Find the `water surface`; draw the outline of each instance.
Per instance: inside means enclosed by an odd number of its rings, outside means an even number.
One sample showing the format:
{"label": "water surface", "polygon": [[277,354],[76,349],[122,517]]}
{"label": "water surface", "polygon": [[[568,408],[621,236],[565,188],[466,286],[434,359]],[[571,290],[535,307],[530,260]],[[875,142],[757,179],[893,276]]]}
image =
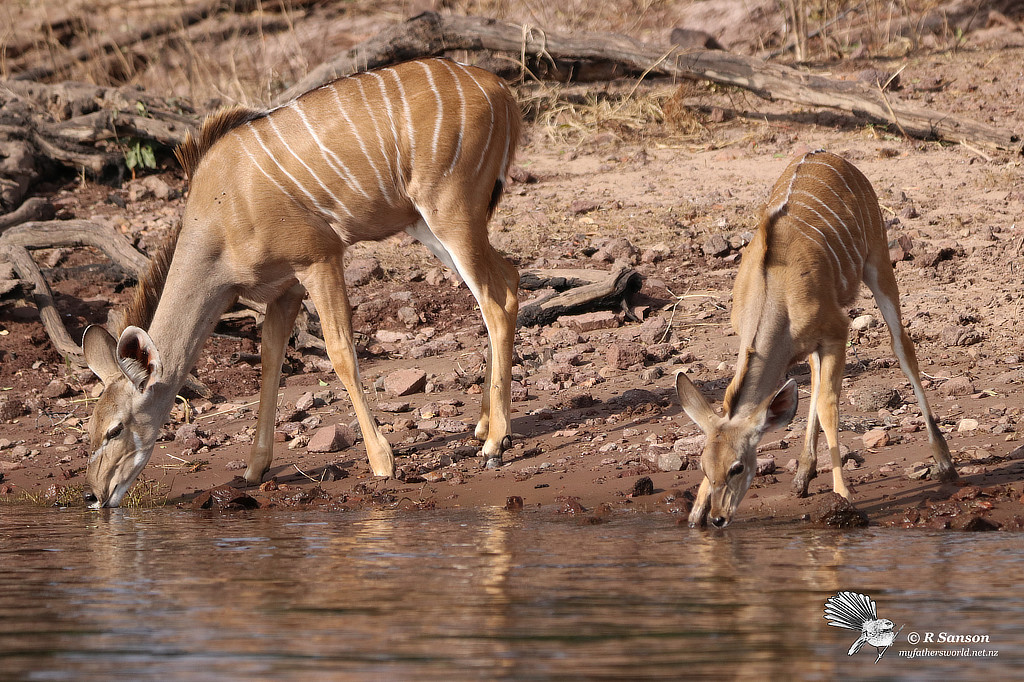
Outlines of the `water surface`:
{"label": "water surface", "polygon": [[[540,512],[514,514],[499,510],[339,513],[277,511],[219,514],[160,509],[91,511],[0,507],[0,678],[37,680],[142,679],[621,679],[744,678],[1007,679],[1024,663],[1024,556],[1019,535],[886,530],[837,531],[792,527],[732,527],[724,532],[703,532],[677,526],[674,517],[656,514],[618,517],[599,526]],[[866,593],[878,603],[878,614],[904,630],[878,663],[874,647],[846,656],[858,633],[827,626],[822,616],[824,600],[842,589]],[[908,642],[909,633],[988,635],[988,644],[918,644]],[[899,650],[995,649],[997,657],[902,658]]]}

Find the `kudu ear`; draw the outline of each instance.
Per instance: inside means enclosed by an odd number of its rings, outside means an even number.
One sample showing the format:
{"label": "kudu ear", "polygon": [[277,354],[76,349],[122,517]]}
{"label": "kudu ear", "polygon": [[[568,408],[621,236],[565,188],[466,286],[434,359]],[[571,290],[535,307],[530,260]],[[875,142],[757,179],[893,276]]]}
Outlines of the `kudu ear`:
{"label": "kudu ear", "polygon": [[772,429],[788,425],[795,415],[798,404],[798,389],[794,380],[790,379],[769,399],[763,411],[764,417],[764,422],[761,427],[762,433]]}
{"label": "kudu ear", "polygon": [[98,325],[90,325],[86,330],[83,337],[82,346],[87,365],[105,386],[122,373],[116,358],[116,350],[117,342],[106,329]]}
{"label": "kudu ear", "polygon": [[141,328],[134,326],[128,326],[122,333],[117,343],[116,350],[116,359],[119,369],[129,380],[138,392],[144,392],[153,382],[160,370],[160,355],[150,336]]}
{"label": "kudu ear", "polygon": [[705,433],[709,433],[718,416],[711,405],[689,379],[681,369],[676,374],[675,384],[678,398],[684,411]]}

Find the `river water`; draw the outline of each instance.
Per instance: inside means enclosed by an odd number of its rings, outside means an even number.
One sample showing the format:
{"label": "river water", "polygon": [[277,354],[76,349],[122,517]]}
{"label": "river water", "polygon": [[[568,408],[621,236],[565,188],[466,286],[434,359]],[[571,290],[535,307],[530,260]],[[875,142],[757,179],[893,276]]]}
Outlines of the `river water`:
{"label": "river water", "polygon": [[[400,680],[773,678],[778,679],[1010,679],[1024,666],[1024,546],[1019,535],[887,530],[834,531],[790,526],[731,527],[724,532],[703,532],[677,526],[673,517],[656,514],[618,517],[598,526],[543,512],[511,513],[501,510],[340,513],[290,512],[205,513],[162,509],[93,511],[2,507],[0,511],[0,679],[55,680],[396,679]],[[846,652],[861,633],[828,626],[822,615],[825,599],[844,589],[867,594],[877,602],[877,614],[903,629],[880,660],[870,643],[850,657]],[[938,643],[944,633],[988,642]],[[959,655],[908,658],[922,650]]]}

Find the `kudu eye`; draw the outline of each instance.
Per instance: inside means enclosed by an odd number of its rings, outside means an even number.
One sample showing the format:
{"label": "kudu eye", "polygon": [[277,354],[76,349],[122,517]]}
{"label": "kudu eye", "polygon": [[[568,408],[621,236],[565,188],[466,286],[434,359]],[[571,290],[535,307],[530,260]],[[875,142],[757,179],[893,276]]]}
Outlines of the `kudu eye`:
{"label": "kudu eye", "polygon": [[728,476],[731,478],[742,474],[745,468],[743,462],[736,462],[729,468],[728,472]]}
{"label": "kudu eye", "polygon": [[105,437],[106,440],[110,440],[119,436],[123,431],[123,423],[118,423],[109,429],[106,434]]}

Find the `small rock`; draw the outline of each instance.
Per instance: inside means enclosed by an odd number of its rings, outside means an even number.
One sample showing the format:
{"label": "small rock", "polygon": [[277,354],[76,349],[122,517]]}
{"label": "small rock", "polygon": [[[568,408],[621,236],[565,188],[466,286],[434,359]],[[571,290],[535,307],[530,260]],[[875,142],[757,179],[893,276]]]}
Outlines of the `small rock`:
{"label": "small rock", "polygon": [[762,458],[756,458],[756,476],[763,476],[774,473],[776,469],[776,462],[774,457],[766,457]]}
{"label": "small rock", "polygon": [[231,460],[225,464],[225,469],[230,471],[237,470],[243,470],[247,468],[247,463],[243,460]]}
{"label": "small rock", "polygon": [[641,255],[641,261],[644,263],[657,263],[671,256],[672,251],[670,247],[663,243],[659,243],[644,250]]}
{"label": "small rock", "polygon": [[866,527],[868,523],[867,515],[863,512],[856,509],[850,501],[834,492],[825,494],[812,515],[812,521],[829,526],[841,528]]}
{"label": "small rock", "polygon": [[988,519],[980,515],[974,515],[963,524],[962,530],[972,532],[981,532],[998,530],[1001,526],[999,523]]}
{"label": "small rock", "polygon": [[59,379],[55,379],[46,384],[48,385],[42,389],[42,396],[49,399],[55,399],[65,397],[70,394],[71,390],[67,383]]}
{"label": "small rock", "polygon": [[617,328],[621,323],[619,316],[615,313],[611,311],[598,311],[576,315],[559,316],[558,322],[569,329],[580,333],[602,329]]}
{"label": "small rock", "polygon": [[395,396],[403,396],[421,392],[423,391],[426,385],[426,373],[420,369],[402,369],[389,374],[384,380],[384,389],[386,393]]}
{"label": "small rock", "polygon": [[343,424],[336,424],[320,428],[310,439],[306,449],[310,452],[323,453],[336,452],[352,446],[356,440],[356,434],[351,428]]}
{"label": "small rock", "polygon": [[306,392],[297,399],[295,405],[296,410],[305,412],[314,406],[315,400],[312,392]]}
{"label": "small rock", "polygon": [[374,333],[374,338],[380,343],[394,344],[403,343],[412,339],[412,335],[407,332],[403,332],[388,330],[379,330]]}
{"label": "small rock", "polygon": [[377,403],[377,408],[381,411],[387,413],[402,413],[410,411],[411,409],[410,403],[406,401],[392,401],[388,402]]}
{"label": "small rock", "polygon": [[948,380],[943,386],[942,391],[948,397],[963,396],[975,393],[974,386],[970,379],[964,376],[959,376]]}
{"label": "small rock", "polygon": [[572,201],[570,204],[570,209],[574,215],[580,215],[595,211],[600,208],[600,204],[592,200],[578,199]]}
{"label": "small rock", "polygon": [[655,366],[653,367],[649,367],[642,370],[639,376],[641,383],[648,385],[654,383],[663,376],[663,370],[659,367]]}
{"label": "small rock", "polygon": [[669,339],[669,322],[667,317],[661,315],[648,318],[639,326],[639,336],[641,341],[648,345],[658,344]]}
{"label": "small rock", "polygon": [[883,447],[890,443],[889,435],[887,429],[872,429],[864,434],[862,438],[865,447],[869,449]]}
{"label": "small rock", "polygon": [[868,313],[857,317],[850,323],[850,328],[856,331],[863,331],[875,326],[877,323],[874,317]]}
{"label": "small rock", "polygon": [[421,321],[417,312],[412,306],[403,306],[397,310],[396,315],[399,321],[409,327],[417,326]]}
{"label": "small rock", "polygon": [[523,509],[524,503],[523,498],[519,496],[509,496],[506,501],[505,507],[504,508],[509,511],[519,511]]}
{"label": "small rock", "polygon": [[615,341],[608,346],[605,356],[609,365],[620,370],[625,370],[634,365],[643,363],[645,355],[644,349],[639,344],[635,344],[623,341]]}
{"label": "small rock", "polygon": [[200,493],[192,502],[192,509],[218,509],[222,510],[243,509],[254,509],[259,507],[259,503],[253,498],[229,485],[222,485]]}
{"label": "small rock", "polygon": [[902,398],[897,390],[891,388],[871,387],[865,387],[848,391],[848,401],[857,408],[866,412],[876,412],[881,409],[899,407],[902,403]]}
{"label": "small rock", "polygon": [[195,451],[199,449],[204,443],[204,438],[206,434],[200,431],[195,423],[191,424],[184,424],[176,430],[174,438],[175,442],[180,443],[184,449]]}
{"label": "small rock", "polygon": [[980,425],[978,419],[965,418],[961,419],[957,427],[957,431],[961,433],[966,432],[972,432],[977,430]]}
{"label": "small rock", "polygon": [[23,402],[17,398],[9,397],[7,398],[0,398],[0,421],[9,422],[14,420],[26,414],[28,410]]}
{"label": "small rock", "polygon": [[707,238],[701,247],[703,252],[707,256],[721,256],[726,254],[730,251],[731,247],[728,241],[720,234],[715,234]]}
{"label": "small rock", "polygon": [[345,277],[346,283],[350,286],[362,286],[374,279],[382,277],[384,273],[379,262],[374,257],[353,259],[345,269]]}
{"label": "small rock", "polygon": [[654,487],[652,479],[647,476],[643,476],[636,481],[630,494],[631,497],[646,496],[654,493]]}

